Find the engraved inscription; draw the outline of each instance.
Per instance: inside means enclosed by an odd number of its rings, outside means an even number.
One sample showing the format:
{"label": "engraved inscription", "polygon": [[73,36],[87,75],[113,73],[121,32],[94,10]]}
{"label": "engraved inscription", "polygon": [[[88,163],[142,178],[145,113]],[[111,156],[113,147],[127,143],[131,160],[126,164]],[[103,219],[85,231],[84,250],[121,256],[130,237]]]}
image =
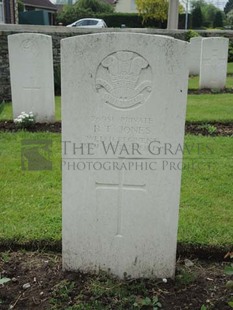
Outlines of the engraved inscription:
{"label": "engraved inscription", "polygon": [[127,109],[136,107],[142,105],[148,98],[152,90],[152,73],[151,68],[147,60],[135,52],[127,51],[118,51],[106,57],[100,64],[97,69],[96,78],[96,89],[104,102],[118,109]]}
{"label": "engraved inscription", "polygon": [[116,190],[118,191],[117,204],[117,218],[116,233],[116,237],[122,237],[121,226],[122,228],[122,209],[123,201],[122,203],[123,190],[140,191],[145,191],[146,184],[126,184],[124,181],[124,176],[121,172],[120,174],[119,181],[118,183],[104,183],[96,182],[96,190],[100,189],[105,190]]}

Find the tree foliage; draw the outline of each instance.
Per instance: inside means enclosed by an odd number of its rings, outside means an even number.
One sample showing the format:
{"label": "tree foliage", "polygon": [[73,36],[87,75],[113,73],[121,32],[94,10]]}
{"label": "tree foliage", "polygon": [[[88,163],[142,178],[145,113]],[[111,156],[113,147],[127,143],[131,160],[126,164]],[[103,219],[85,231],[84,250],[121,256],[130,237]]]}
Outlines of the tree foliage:
{"label": "tree foliage", "polygon": [[89,10],[93,12],[94,13],[110,13],[114,11],[113,6],[103,0],[80,0],[73,6],[75,6],[77,10]]}
{"label": "tree foliage", "polygon": [[[208,3],[204,0],[194,0],[191,2],[192,10],[192,16],[194,11],[193,21],[194,25],[198,24],[197,25],[199,26],[195,26],[196,28],[205,27],[213,27],[213,23],[215,19],[216,13],[219,20],[222,17],[223,20],[223,15],[220,18],[220,14],[216,12],[220,12],[222,14],[223,14],[222,11],[211,3]],[[202,19],[202,23],[200,26],[200,15],[202,16],[201,19]],[[201,10],[201,14],[200,14],[200,10]],[[198,19],[196,22],[196,18]]]}
{"label": "tree foliage", "polygon": [[17,0],[18,10],[18,12],[23,12],[24,10],[24,2],[23,4],[22,0]]}
{"label": "tree foliage", "polygon": [[228,1],[225,6],[224,9],[225,14],[226,14],[232,10],[233,10],[233,0],[228,0]]}
{"label": "tree foliage", "polygon": [[73,5],[65,5],[62,10],[57,15],[57,19],[56,17],[57,22],[61,22],[65,25],[69,24],[79,19],[87,17],[93,17],[96,15],[94,14],[103,13],[112,13],[114,10],[112,6],[104,1],[105,0],[80,0]]}
{"label": "tree foliage", "polygon": [[195,28],[201,28],[203,24],[203,17],[202,12],[200,7],[197,7],[193,9],[192,14],[192,27]]}
{"label": "tree foliage", "polygon": [[167,18],[169,3],[169,1],[167,0],[136,0],[137,10],[138,8],[139,14],[143,17],[143,21],[146,21],[150,19],[154,19],[162,21],[166,20]]}
{"label": "tree foliage", "polygon": [[229,25],[233,26],[233,9],[227,13],[227,21]]}
{"label": "tree foliage", "polygon": [[213,25],[214,28],[221,27],[223,27],[223,16],[221,11],[217,11],[214,18]]}

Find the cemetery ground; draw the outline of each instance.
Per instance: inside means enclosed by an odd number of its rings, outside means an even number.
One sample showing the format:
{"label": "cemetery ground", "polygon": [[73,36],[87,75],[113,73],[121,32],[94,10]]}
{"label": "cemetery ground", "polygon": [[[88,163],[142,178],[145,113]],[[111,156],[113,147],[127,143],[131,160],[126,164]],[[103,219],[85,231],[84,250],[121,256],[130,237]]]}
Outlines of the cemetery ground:
{"label": "cemetery ground", "polygon": [[[61,259],[61,144],[60,126],[58,122],[54,131],[51,127],[39,128],[40,132],[17,131],[12,123],[11,105],[6,103],[0,117],[1,121],[0,146],[1,194],[0,227],[0,309],[65,309],[70,310],[85,309],[133,309],[202,310],[206,309],[223,310],[232,309],[233,295],[231,266],[232,262],[233,219],[232,214],[232,152],[233,116],[232,94],[212,94],[188,95],[187,122],[192,129],[185,136],[184,162],[182,180],[178,241],[177,269],[175,279],[145,280],[137,280],[125,279],[123,282],[104,273],[96,275],[62,272]],[[21,139],[52,140],[52,171],[23,171],[21,167]],[[56,118],[59,122],[61,117],[60,104],[60,97],[56,97]],[[201,147],[197,153],[197,145]],[[171,169],[179,169],[175,166]]]}

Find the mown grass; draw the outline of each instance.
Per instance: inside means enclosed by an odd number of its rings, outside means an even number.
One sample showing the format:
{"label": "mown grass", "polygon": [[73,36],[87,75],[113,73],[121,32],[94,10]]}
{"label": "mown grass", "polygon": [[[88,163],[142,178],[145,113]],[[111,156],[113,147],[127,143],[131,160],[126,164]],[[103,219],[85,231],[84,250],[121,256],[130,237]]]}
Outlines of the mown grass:
{"label": "mown grass", "polygon": [[[20,132],[16,133],[0,133],[0,163],[1,177],[0,182],[1,194],[0,217],[0,240],[6,242],[6,240],[22,242],[41,240],[61,240],[61,175],[60,134]],[[232,142],[230,137],[208,137],[186,136],[185,140],[188,147],[193,148],[189,155],[186,148],[184,159],[185,166],[183,171],[179,231],[179,241],[215,245],[231,244],[233,239],[232,195],[233,188],[232,181]],[[21,139],[53,139],[53,153],[52,157],[53,171],[21,171]],[[193,157],[193,163],[191,167]]]}
{"label": "mown grass", "polygon": [[[190,89],[198,89],[199,87],[199,76],[193,76],[189,78],[189,82],[188,87]],[[227,76],[226,84],[226,88],[233,88],[233,76]]]}
{"label": "mown grass", "polygon": [[228,63],[227,72],[229,74],[233,74],[233,61],[232,63]]}
{"label": "mown grass", "polygon": [[[60,135],[49,133],[40,133],[32,134],[25,132],[21,132],[16,134],[4,133],[0,134],[0,171],[1,176],[0,181],[1,194],[0,221],[0,239],[24,240],[51,239],[51,240],[60,238],[61,232],[61,175],[60,166],[61,162],[60,155]],[[22,171],[21,166],[21,139],[33,139],[37,140],[52,139],[53,143],[52,161],[53,165],[52,171]]]}
{"label": "mown grass", "polygon": [[189,95],[188,100],[186,118],[187,121],[194,122],[201,121],[205,122],[212,121],[218,121],[225,122],[232,121],[233,111],[233,94],[218,94],[214,95],[210,94],[211,95]]}
{"label": "mown grass", "polygon": [[[210,95],[188,95],[187,113],[186,117],[187,121],[219,121],[224,122],[229,121],[231,116],[233,115],[233,94],[212,94]],[[0,120],[7,120],[12,119],[12,107],[10,103],[6,103],[4,109],[0,115]],[[61,97],[56,97],[56,120],[61,120]]]}
{"label": "mown grass", "polygon": [[[12,120],[13,118],[12,106],[11,102],[5,102],[4,105],[2,112],[0,114],[0,120]],[[55,99],[55,120],[57,121],[61,120],[61,98],[60,96],[56,96]]]}

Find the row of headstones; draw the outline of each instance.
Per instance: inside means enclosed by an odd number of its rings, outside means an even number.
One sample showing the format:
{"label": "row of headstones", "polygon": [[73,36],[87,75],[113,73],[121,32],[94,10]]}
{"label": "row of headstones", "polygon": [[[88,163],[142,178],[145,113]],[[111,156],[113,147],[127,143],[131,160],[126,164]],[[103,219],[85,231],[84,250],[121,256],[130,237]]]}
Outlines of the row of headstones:
{"label": "row of headstones", "polygon": [[[53,67],[52,44],[52,40],[50,36],[39,34],[28,34],[22,34],[10,35],[8,38],[10,66],[11,85],[13,109],[13,118],[18,117],[22,111],[27,113],[32,112],[36,117],[36,122],[53,122],[55,118],[54,87]],[[229,39],[223,38],[204,38],[199,37],[190,39],[190,57],[189,61],[190,71],[190,75],[198,75],[200,72],[200,88],[224,88],[226,83],[228,44]]]}
{"label": "row of headstones", "polygon": [[195,37],[190,39],[190,45],[189,74],[192,75],[199,75],[199,89],[210,88],[222,89],[226,86],[227,68],[228,53],[229,39],[220,37],[205,38],[201,37]]}
{"label": "row of headstones", "polygon": [[[174,277],[175,272],[182,157],[187,97],[188,63],[189,43],[168,37],[133,33],[101,33],[103,34],[83,35],[61,40],[62,88],[62,130],[63,152],[62,158],[63,208],[62,240],[63,244],[63,268],[69,270],[96,271],[103,270],[108,271],[120,277],[163,277]],[[10,56],[13,92],[13,105],[22,104],[18,112],[24,109],[26,100],[29,110],[38,109],[37,105],[45,107],[41,110],[46,116],[52,110],[52,93],[53,95],[51,41],[48,36],[23,34],[9,37]]]}

